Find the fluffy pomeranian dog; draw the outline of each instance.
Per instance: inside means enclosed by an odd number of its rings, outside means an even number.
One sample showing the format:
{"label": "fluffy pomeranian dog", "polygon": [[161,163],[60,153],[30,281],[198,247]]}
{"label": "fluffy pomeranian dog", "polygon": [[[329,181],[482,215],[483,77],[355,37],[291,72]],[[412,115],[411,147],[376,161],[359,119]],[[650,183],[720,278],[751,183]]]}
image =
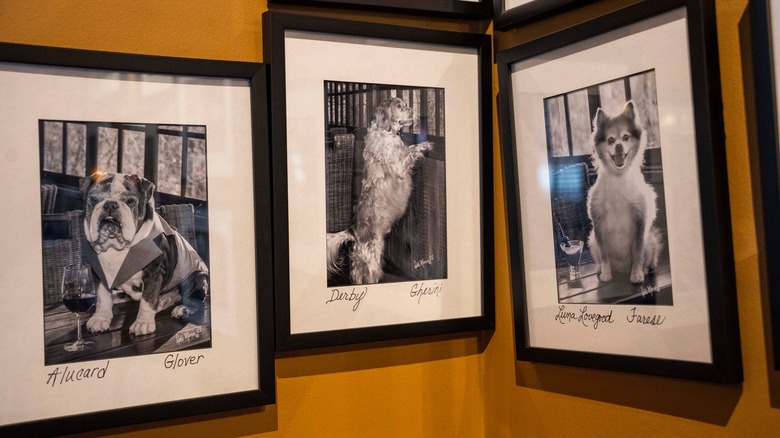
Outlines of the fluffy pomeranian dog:
{"label": "fluffy pomeranian dog", "polygon": [[412,190],[412,168],[433,146],[433,142],[428,142],[407,146],[400,136],[400,129],[413,123],[414,110],[402,99],[394,97],[384,100],[377,106],[374,118],[365,137],[365,147],[363,152],[364,168],[361,193],[351,228],[340,232],[327,234],[328,272],[340,273],[342,262],[339,257],[341,246],[349,242],[354,242],[349,252],[350,264],[350,276],[353,284],[377,284],[384,274],[382,263],[386,236],[394,225],[405,213]]}
{"label": "fluffy pomeranian dog", "polygon": [[611,281],[615,271],[630,274],[630,281],[635,284],[644,282],[646,274],[656,266],[661,247],[660,235],[654,224],[656,216],[656,194],[651,185],[646,182],[642,173],[646,143],[646,134],[642,128],[633,101],[628,101],[620,114],[611,117],[599,107],[593,121],[593,137],[594,153],[592,157],[597,173],[596,183],[588,191],[587,210],[593,226],[588,242],[591,252],[598,265],[599,279],[603,282]]}

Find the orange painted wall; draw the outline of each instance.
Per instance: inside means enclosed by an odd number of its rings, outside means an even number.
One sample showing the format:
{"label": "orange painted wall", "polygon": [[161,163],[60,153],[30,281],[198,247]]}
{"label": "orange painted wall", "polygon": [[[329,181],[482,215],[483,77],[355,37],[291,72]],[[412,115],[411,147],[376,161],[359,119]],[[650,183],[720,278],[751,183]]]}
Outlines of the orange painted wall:
{"label": "orange painted wall", "polygon": [[[301,437],[326,436],[490,437],[599,435],[606,436],[780,436],[780,399],[780,378],[768,368],[752,183],[739,30],[747,0],[718,0],[717,7],[735,255],[745,377],[745,384],[728,386],[537,364],[515,363],[503,198],[498,142],[494,145],[495,159],[496,290],[497,330],[491,334],[398,342],[277,355],[277,404],[267,407],[116,429],[99,433],[121,436],[222,436]],[[261,13],[268,8],[265,0],[130,0],[1,0],[0,5],[0,41],[124,52],[245,61],[262,61]],[[626,0],[604,0],[496,37],[499,47],[538,36],[630,2]],[[490,31],[489,23],[405,17],[371,13],[345,13],[319,10],[326,15],[461,31]]]}

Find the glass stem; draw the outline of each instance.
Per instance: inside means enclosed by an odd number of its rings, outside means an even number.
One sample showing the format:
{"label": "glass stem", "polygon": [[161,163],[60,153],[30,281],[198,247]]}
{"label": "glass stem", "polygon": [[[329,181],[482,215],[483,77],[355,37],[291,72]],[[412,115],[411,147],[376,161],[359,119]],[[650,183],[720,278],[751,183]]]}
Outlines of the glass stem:
{"label": "glass stem", "polygon": [[77,312],[76,317],[77,315],[77,343],[79,343],[79,344],[83,342],[82,337],[81,323],[80,322],[81,318],[81,314]]}

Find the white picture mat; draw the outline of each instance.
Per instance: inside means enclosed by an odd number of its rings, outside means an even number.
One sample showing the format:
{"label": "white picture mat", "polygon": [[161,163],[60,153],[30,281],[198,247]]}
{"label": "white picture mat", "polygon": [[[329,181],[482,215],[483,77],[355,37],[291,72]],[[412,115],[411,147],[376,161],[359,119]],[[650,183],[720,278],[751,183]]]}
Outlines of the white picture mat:
{"label": "white picture mat", "polygon": [[[37,67],[0,63],[0,187],[0,200],[4,213],[1,220],[0,273],[0,306],[5,309],[0,336],[3,353],[0,363],[4,398],[8,401],[0,411],[0,424],[4,424],[259,389],[256,298],[250,94],[247,81],[139,75],[47,67]],[[207,139],[212,348],[180,352],[181,357],[204,355],[197,365],[173,370],[164,367],[165,353],[111,359],[104,377],[52,385],[47,383],[48,374],[58,370],[105,367],[107,360],[44,366],[43,299],[39,147],[38,119],[206,125]]]}
{"label": "white picture mat", "polygon": [[[289,218],[290,305],[291,333],[295,334],[478,316],[482,316],[480,165],[480,133],[478,56],[476,50],[293,31],[285,31],[286,104]],[[333,288],[327,288],[326,263],[325,148],[324,80],[435,87],[445,88],[446,146],[446,183],[448,270],[448,279],[356,286],[357,291],[368,290],[356,311],[353,302],[326,302],[331,298]],[[419,300],[409,295],[414,284],[443,287],[438,297],[427,296]],[[339,290],[351,291],[352,287],[340,287]]]}
{"label": "white picture mat", "polygon": [[[545,1],[543,0],[503,0],[504,6],[503,10],[505,11],[511,9],[515,7],[521,6],[535,1]],[[496,1],[503,1],[501,0],[493,0]]]}
{"label": "white picture mat", "polygon": [[[681,9],[514,65],[511,74],[516,140],[518,152],[517,167],[521,217],[528,317],[528,346],[532,347],[605,353],[711,363],[711,347],[697,170],[697,147],[695,137],[685,12]],[[559,310],[557,291],[543,99],[570,91],[655,68],[663,171],[667,213],[673,306],[636,306],[643,315],[665,317],[664,324],[657,326],[632,324],[627,321],[632,305],[588,305],[588,312],[606,314],[612,311],[615,324],[602,324],[596,329],[571,323],[562,324],[555,318]],[[567,305],[565,309],[580,315],[581,305]]]}

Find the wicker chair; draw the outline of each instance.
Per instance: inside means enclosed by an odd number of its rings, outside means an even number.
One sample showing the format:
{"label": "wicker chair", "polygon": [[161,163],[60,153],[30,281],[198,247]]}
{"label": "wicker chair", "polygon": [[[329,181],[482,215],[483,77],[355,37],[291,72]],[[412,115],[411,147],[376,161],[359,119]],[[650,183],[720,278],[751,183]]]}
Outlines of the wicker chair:
{"label": "wicker chair", "polygon": [[[60,285],[63,268],[68,265],[88,262],[82,250],[84,212],[80,210],[72,210],[61,216],[68,222],[69,238],[65,239],[43,240],[43,269],[44,305],[53,304],[60,301]],[[197,243],[193,204],[172,204],[159,207],[157,211],[169,225],[180,233],[193,247],[197,252]]]}
{"label": "wicker chair", "polygon": [[339,232],[350,227],[353,215],[352,194],[353,161],[354,157],[355,139],[354,134],[335,134],[332,145],[326,145],[326,214],[327,232]]}
{"label": "wicker chair", "polygon": [[41,184],[41,206],[42,214],[49,214],[53,213],[57,195],[58,187],[54,184]]}

